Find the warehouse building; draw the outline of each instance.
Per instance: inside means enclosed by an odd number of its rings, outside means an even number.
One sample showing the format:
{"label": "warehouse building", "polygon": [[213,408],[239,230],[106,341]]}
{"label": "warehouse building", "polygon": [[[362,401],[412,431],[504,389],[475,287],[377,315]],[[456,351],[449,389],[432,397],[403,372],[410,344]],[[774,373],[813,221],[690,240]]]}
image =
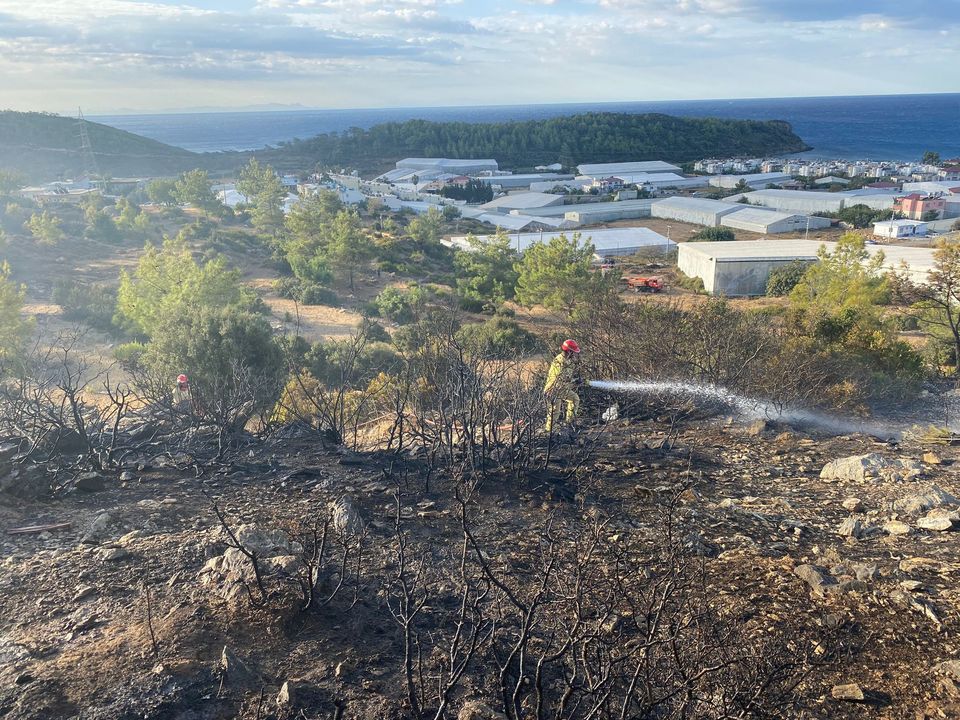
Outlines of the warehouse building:
{"label": "warehouse building", "polygon": [[551,187],[564,181],[569,181],[573,180],[574,175],[567,175],[552,173],[536,173],[532,174],[500,175],[478,177],[474,179],[492,186],[498,186],[506,190],[511,189],[530,188],[535,183],[539,185],[543,183],[552,183]]}
{"label": "warehouse building", "polygon": [[708,179],[704,176],[685,177],[676,173],[624,173],[613,176],[627,186],[633,185],[655,190],[670,188],[685,189],[705,187]]}
{"label": "warehouse building", "polygon": [[766,189],[769,185],[776,184],[790,180],[792,176],[788,173],[776,172],[770,172],[768,173],[759,173],[736,175],[721,175],[705,178],[712,187],[732,189],[737,187],[742,180],[749,187],[755,189]]}
{"label": "warehouse building", "polygon": [[632,219],[646,217],[650,217],[650,211],[653,200],[646,199],[571,204],[567,205],[555,205],[546,207],[527,209],[516,209],[510,212],[514,214],[523,214],[564,217],[571,213],[584,213],[585,217],[592,214],[593,218],[600,217],[606,211],[614,212],[619,215],[618,219]]}
{"label": "warehouse building", "polygon": [[809,215],[820,212],[837,213],[843,209],[845,197],[839,193],[793,190],[768,189],[737,195],[726,200],[736,202],[744,198],[752,205],[758,205],[785,212],[794,212]]}
{"label": "warehouse building", "polygon": [[[595,249],[595,257],[599,260],[609,257],[633,255],[643,251],[652,251],[668,256],[676,250],[676,243],[648,228],[636,227],[634,228],[612,228],[598,229],[581,233],[581,240],[589,240]],[[549,242],[552,238],[564,235],[571,239],[574,233],[548,232],[509,233],[514,248],[519,254],[537,242]],[[470,251],[471,247],[466,236],[455,236],[444,242],[449,246]],[[477,236],[481,240],[489,240],[491,236]]]}
{"label": "warehouse building", "polygon": [[[710,294],[730,296],[764,296],[771,271],[793,261],[816,262],[821,246],[831,252],[837,243],[790,239],[694,243],[680,243],[678,247],[678,268],[688,276],[698,277],[703,281],[705,290]],[[906,273],[913,282],[925,283],[933,266],[933,249],[888,245],[868,245],[867,250],[872,255],[883,252],[885,269]]]}
{"label": "warehouse building", "polygon": [[682,171],[680,167],[661,161],[640,161],[636,162],[601,163],[589,164],[582,164],[577,167],[579,174],[596,179],[626,174],[649,173],[678,173]]}
{"label": "warehouse building", "polygon": [[745,205],[701,198],[683,197],[678,196],[653,201],[651,207],[651,215],[656,218],[676,220],[682,222],[713,227],[719,226],[722,217],[745,209]]}
{"label": "warehouse building", "polygon": [[[587,204],[580,206],[567,206],[567,211],[564,215],[565,219],[575,226],[589,225],[650,216],[650,201],[639,201],[626,200],[622,201]],[[580,209],[568,210],[572,207],[579,207]]]}
{"label": "warehouse building", "polygon": [[827,218],[780,212],[764,208],[756,208],[744,206],[742,210],[726,215],[721,218],[720,224],[727,227],[765,234],[794,233],[826,228],[831,226],[831,220]]}
{"label": "warehouse building", "polygon": [[400,170],[421,170],[434,171],[459,175],[477,174],[487,172],[497,172],[499,168],[496,159],[461,159],[439,158],[406,158],[396,162],[396,168]]}
{"label": "warehouse building", "polygon": [[553,194],[534,192],[522,192],[502,196],[480,206],[480,209],[486,212],[493,212],[508,213],[515,210],[531,211],[531,215],[537,213],[533,212],[546,207],[562,205],[564,201],[564,196]]}
{"label": "warehouse building", "polygon": [[863,190],[845,191],[832,193],[828,192],[776,189],[769,189],[740,194],[724,199],[731,202],[738,202],[744,199],[753,205],[758,205],[784,212],[791,212],[809,215],[816,213],[828,213],[835,214],[846,208],[861,204],[876,210],[892,209],[898,194],[882,190]]}

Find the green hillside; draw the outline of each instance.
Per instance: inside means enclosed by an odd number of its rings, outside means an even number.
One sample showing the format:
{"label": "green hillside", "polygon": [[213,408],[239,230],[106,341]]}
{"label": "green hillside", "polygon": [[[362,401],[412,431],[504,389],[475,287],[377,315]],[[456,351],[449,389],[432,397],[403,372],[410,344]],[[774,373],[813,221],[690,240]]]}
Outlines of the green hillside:
{"label": "green hillside", "polygon": [[[80,130],[77,119],[46,113],[26,113],[0,110],[0,168],[16,171],[32,181],[37,181],[74,177],[84,174],[85,162],[81,149]],[[115,177],[149,174],[173,174],[201,165],[200,157],[194,153],[98,123],[85,121],[88,135],[98,169],[103,174]]]}
{"label": "green hillside", "polygon": [[293,142],[257,155],[280,168],[301,167],[306,164],[368,168],[409,156],[495,158],[505,167],[526,167],[558,161],[568,166],[586,162],[607,162],[654,159],[682,162],[710,156],[758,156],[802,151],[809,148],[784,121],[755,121],[708,118],[682,118],[659,114],[588,113],[548,119],[500,123],[432,122],[421,120],[386,123],[364,130],[356,128],[342,134],[328,134]]}
{"label": "green hillside", "polygon": [[[95,122],[85,122],[99,173],[113,177],[170,175],[198,167],[217,173],[230,173],[245,163],[252,154],[282,171],[302,171],[320,167],[351,167],[364,171],[382,168],[405,156],[496,158],[504,168],[526,167],[559,161],[568,167],[579,163],[655,159],[682,162],[709,156],[760,156],[801,151],[808,148],[786,122],[732,120],[709,118],[681,118],[657,114],[590,113],[541,120],[499,123],[432,122],[421,120],[377,125],[368,130],[356,129],[340,134],[326,134],[251,153],[230,152],[198,154]],[[86,167],[77,119],[50,114],[1,111],[0,116],[0,169],[16,170],[32,181],[82,176]]]}

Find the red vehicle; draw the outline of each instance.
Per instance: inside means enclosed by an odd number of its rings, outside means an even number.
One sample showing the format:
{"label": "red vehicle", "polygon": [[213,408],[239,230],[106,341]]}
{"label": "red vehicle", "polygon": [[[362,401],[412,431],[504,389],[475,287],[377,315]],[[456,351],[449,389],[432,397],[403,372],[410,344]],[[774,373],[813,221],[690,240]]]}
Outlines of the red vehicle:
{"label": "red vehicle", "polygon": [[664,287],[662,278],[658,277],[640,276],[630,276],[623,279],[628,287],[639,293],[643,292],[650,293],[658,293],[663,291]]}

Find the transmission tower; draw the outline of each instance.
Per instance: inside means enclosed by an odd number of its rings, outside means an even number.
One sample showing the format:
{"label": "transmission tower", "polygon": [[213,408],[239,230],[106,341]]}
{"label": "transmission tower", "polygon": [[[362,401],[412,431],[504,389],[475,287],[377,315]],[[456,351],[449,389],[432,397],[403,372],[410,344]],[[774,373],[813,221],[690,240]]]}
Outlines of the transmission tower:
{"label": "transmission tower", "polygon": [[80,151],[83,162],[85,176],[91,181],[100,176],[100,173],[93,150],[87,129],[87,124],[81,109],[79,107],[77,121],[79,130],[80,146]]}

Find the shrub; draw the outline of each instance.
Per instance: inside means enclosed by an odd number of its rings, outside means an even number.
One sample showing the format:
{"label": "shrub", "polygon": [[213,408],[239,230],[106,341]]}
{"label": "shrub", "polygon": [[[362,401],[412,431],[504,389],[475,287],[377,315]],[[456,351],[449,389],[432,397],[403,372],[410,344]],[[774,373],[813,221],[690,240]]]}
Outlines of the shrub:
{"label": "shrub", "polygon": [[472,353],[500,359],[505,359],[538,353],[544,351],[544,344],[539,337],[523,328],[517,322],[501,317],[495,317],[482,323],[466,325],[457,332],[457,339]]}
{"label": "shrub", "polygon": [[416,312],[423,304],[426,298],[426,294],[424,290],[416,285],[405,289],[394,287],[388,287],[379,294],[375,300],[380,315],[399,324],[408,324],[415,319]]}
{"label": "shrub", "polygon": [[308,372],[326,387],[358,389],[365,387],[382,372],[393,374],[399,371],[402,361],[394,348],[384,342],[373,342],[363,347],[359,353],[355,353],[355,346],[350,340],[314,344],[310,349],[305,359]]}
{"label": "shrub", "polygon": [[677,273],[676,282],[677,286],[697,294],[703,294],[705,291],[705,287],[702,279],[697,276],[689,276],[679,270]]}
{"label": "shrub", "polygon": [[809,266],[808,262],[801,260],[794,260],[789,263],[773,269],[769,275],[766,291],[767,296],[784,296],[789,294],[800,281]]}
{"label": "shrub", "polygon": [[322,305],[335,306],[339,305],[339,299],[336,293],[332,290],[313,283],[305,283],[301,286],[299,299],[303,304],[310,305]]}
{"label": "shrub", "polygon": [[707,227],[694,234],[690,239],[691,242],[709,242],[732,241],[736,239],[735,233],[731,229],[723,227]]}
{"label": "shrub", "polygon": [[81,322],[104,332],[115,332],[117,329],[113,321],[116,305],[116,291],[101,285],[81,283],[75,280],[66,279],[57,282],[54,286],[52,296],[53,302],[61,306],[64,318],[70,321]]}

